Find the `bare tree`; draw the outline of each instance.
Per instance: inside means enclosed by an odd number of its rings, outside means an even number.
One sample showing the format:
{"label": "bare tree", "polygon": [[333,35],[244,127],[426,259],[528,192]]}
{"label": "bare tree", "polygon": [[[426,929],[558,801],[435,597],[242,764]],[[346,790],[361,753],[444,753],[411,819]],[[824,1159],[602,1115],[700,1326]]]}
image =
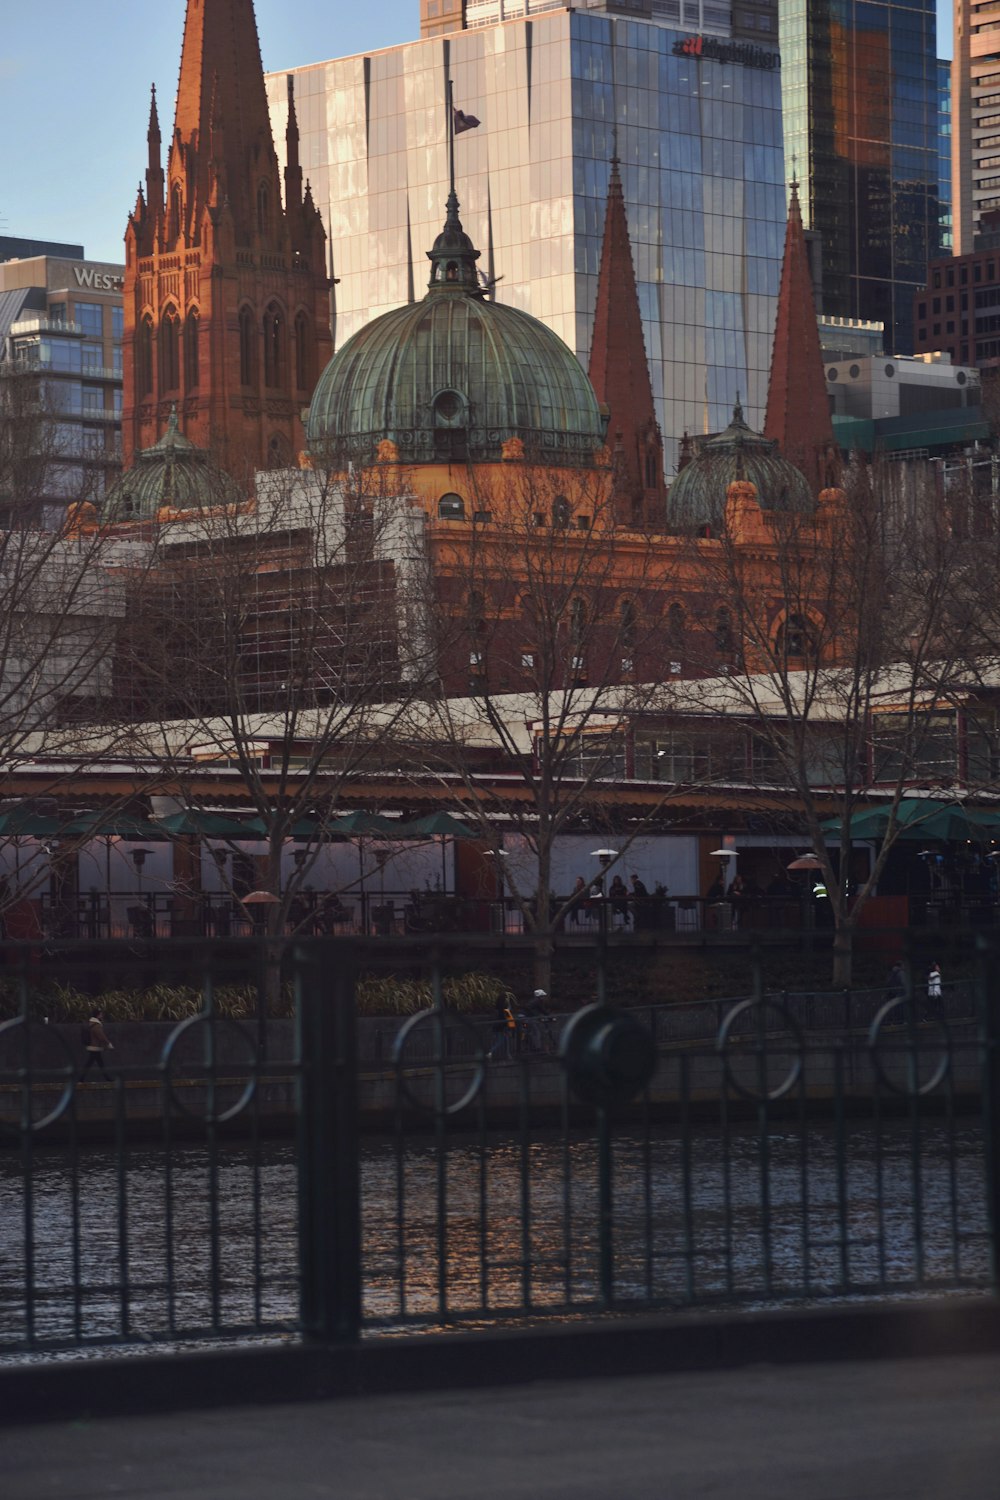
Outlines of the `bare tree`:
{"label": "bare tree", "polygon": [[[959,556],[948,528],[938,523],[930,506],[920,507],[929,524],[900,533],[885,527],[879,467],[853,466],[841,491],[824,491],[815,516],[761,510],[752,485],[731,485],[722,533],[713,543],[694,542],[712,583],[707,593],[714,601],[703,621],[704,675],[716,674],[712,690],[698,693],[699,711],[749,724],[770,765],[769,783],[786,786],[794,795],[830,906],[834,925],[834,983],[850,983],[854,933],[900,831],[898,807],[908,785],[920,775],[942,703],[951,699],[958,677],[965,636],[951,630],[953,593],[960,580]],[[886,824],[878,854],[863,874],[851,868],[851,818],[869,804],[873,787],[883,794]],[[838,859],[832,857],[824,827],[833,806],[840,823]]]}
{"label": "bare tree", "polygon": [[[672,584],[670,552],[647,534],[615,527],[610,477],[604,471],[561,472],[512,463],[491,493],[480,490],[476,516],[458,516],[433,532],[433,549],[442,693],[426,704],[427,718],[418,735],[422,765],[489,846],[501,887],[516,907],[525,928],[536,935],[535,980],[539,988],[550,988],[553,933],[579,897],[553,892],[555,842],[572,829],[613,829],[623,854],[645,819],[628,820],[615,814],[613,785],[626,778],[629,721],[663,698],[663,596]],[[524,868],[505,858],[504,834],[528,853]]]}
{"label": "bare tree", "polygon": [[[219,792],[206,789],[205,769],[227,769],[242,806],[252,809],[264,855],[257,861],[258,925],[272,940],[284,932],[346,791],[376,764],[407,704],[428,680],[427,632],[412,612],[412,598],[424,597],[423,514],[401,490],[395,470],[375,468],[344,483],[317,469],[258,474],[252,498],[241,501],[224,475],[197,511],[161,517],[151,533],[155,560],[132,591],[118,666],[119,690],[128,707],[134,752],[160,764],[162,782],[186,808],[205,812]],[[286,844],[309,818],[309,833],[293,869],[286,868]]]}
{"label": "bare tree", "polygon": [[[111,684],[116,632],[124,613],[124,591],[118,569],[132,553],[101,530],[90,494],[78,492],[66,513],[53,514],[46,503],[54,488],[52,476],[62,458],[56,431],[33,372],[6,365],[0,367],[0,767],[0,799],[24,795],[20,774],[30,760],[35,797],[52,798],[65,789],[96,756],[114,749]],[[17,878],[0,886],[0,910],[33,893],[49,869],[36,849],[27,862],[17,858]],[[26,825],[15,820],[16,832],[0,836],[0,844],[17,844]]]}

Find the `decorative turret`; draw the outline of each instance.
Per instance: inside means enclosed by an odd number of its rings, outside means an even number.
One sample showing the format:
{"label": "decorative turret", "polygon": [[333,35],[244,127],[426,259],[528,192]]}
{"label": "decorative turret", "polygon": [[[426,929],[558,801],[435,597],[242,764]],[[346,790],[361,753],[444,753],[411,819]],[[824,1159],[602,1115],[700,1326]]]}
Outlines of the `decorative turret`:
{"label": "decorative turret", "polygon": [[805,474],[814,497],[823,488],[838,481],[839,461],[833,431],[818,329],[813,288],[799,202],[797,182],[792,181],[764,431],[765,436],[776,441],[783,454]]}
{"label": "decorative turret", "polygon": [[445,225],[427,255],[432,264],[429,286],[430,291],[462,291],[482,296],[476,264],[481,255],[463,228],[459,215],[459,202],[453,186],[447,199]]}
{"label": "decorative turret", "polygon": [[[805,476],[779,452],[776,443],[753,431],[745,422],[741,405],[737,400],[729,427],[724,432],[698,442],[696,451],[670,486],[668,513],[672,530],[681,531],[704,531],[718,535],[724,524],[730,488],[736,483],[752,485],[757,503],[764,510],[787,511],[811,515],[816,506]],[[746,499],[746,490],[737,491],[742,505]]]}
{"label": "decorative turret", "polygon": [[645,516],[662,521],[666,503],[662,440],[656,416],[644,338],[618,159],[612,158],[589,368],[589,376],[599,401],[610,410],[609,437],[614,445],[617,471],[616,506],[621,522],[639,521]]}

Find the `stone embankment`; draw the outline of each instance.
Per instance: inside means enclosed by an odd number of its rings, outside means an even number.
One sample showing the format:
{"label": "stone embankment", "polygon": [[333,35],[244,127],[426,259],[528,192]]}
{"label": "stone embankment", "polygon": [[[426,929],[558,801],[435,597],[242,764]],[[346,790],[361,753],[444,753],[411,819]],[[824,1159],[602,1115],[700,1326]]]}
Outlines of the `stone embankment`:
{"label": "stone embankment", "polygon": [[[648,1096],[653,1117],[668,1125],[684,1111],[707,1121],[717,1119],[721,1093],[727,1092],[729,1115],[753,1116],[763,1087],[771,1111],[827,1113],[839,1095],[849,1111],[869,1110],[877,1087],[884,1111],[902,1110],[914,1081],[925,1091],[924,1104],[973,1108],[980,1097],[981,1063],[973,1021],[951,1022],[947,1035],[937,1022],[885,1027],[874,1050],[867,1030],[759,1034],[751,1025],[738,1029],[721,1051],[707,1011],[702,1036],[660,1012],[652,1020],[660,1057]],[[215,1083],[209,1080],[208,1028],[194,1021],[181,1027],[159,1022],[107,1024],[114,1049],[105,1055],[110,1082],[93,1069],[75,1089],[72,1104],[44,1132],[47,1142],[66,1141],[74,1127],[82,1139],[106,1138],[125,1120],[131,1138],[161,1136],[168,1096],[172,1135],[202,1133],[207,1115],[233,1115],[223,1123],[226,1132],[280,1134],[293,1130],[298,1105],[294,1022],[273,1020],[261,1031],[255,1021],[221,1021],[213,1033]],[[556,1054],[559,1024],[539,1039],[547,1049],[489,1061],[478,1076],[477,1050],[487,1055],[496,1037],[490,1019],[451,1021],[446,1032],[445,1097],[450,1104],[482,1090],[486,1123],[499,1129],[517,1124],[526,1108],[534,1124],[558,1123],[564,1105],[565,1073]],[[434,1039],[425,1025],[409,1035],[400,1070],[394,1061],[394,1042],[406,1018],[383,1017],[358,1020],[359,1104],[363,1126],[374,1130],[394,1128],[399,1106],[398,1080],[403,1077],[403,1109],[414,1130],[431,1124],[438,1084],[433,1066]],[[68,1100],[70,1070],[77,1079],[87,1060],[79,1025],[32,1027],[32,1115],[36,1120]],[[23,1106],[17,1027],[0,1038],[0,1125],[15,1126]],[[479,1127],[479,1105],[451,1116],[456,1129]],[[263,1060],[254,1089],[247,1083],[259,1043]]]}

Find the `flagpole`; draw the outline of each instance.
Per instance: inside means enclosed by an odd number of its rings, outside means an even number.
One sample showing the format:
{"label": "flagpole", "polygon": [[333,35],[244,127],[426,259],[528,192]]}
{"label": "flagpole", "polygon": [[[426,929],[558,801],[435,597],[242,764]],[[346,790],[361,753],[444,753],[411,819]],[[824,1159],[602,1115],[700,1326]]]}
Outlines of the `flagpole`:
{"label": "flagpole", "polygon": [[453,83],[450,77],[447,81],[447,118],[449,157],[450,195],[455,196],[455,159],[454,142],[455,138],[454,123]]}

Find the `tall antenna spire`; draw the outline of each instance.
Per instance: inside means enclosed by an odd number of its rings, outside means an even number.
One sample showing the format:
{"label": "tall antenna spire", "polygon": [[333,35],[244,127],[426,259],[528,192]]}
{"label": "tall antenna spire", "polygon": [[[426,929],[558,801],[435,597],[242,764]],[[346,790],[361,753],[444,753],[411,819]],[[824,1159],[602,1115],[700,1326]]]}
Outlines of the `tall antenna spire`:
{"label": "tall antenna spire", "polygon": [[455,120],[453,90],[453,83],[450,77],[447,81],[447,124],[449,155],[449,207],[451,199],[456,199],[455,168],[455,135],[454,126]]}

